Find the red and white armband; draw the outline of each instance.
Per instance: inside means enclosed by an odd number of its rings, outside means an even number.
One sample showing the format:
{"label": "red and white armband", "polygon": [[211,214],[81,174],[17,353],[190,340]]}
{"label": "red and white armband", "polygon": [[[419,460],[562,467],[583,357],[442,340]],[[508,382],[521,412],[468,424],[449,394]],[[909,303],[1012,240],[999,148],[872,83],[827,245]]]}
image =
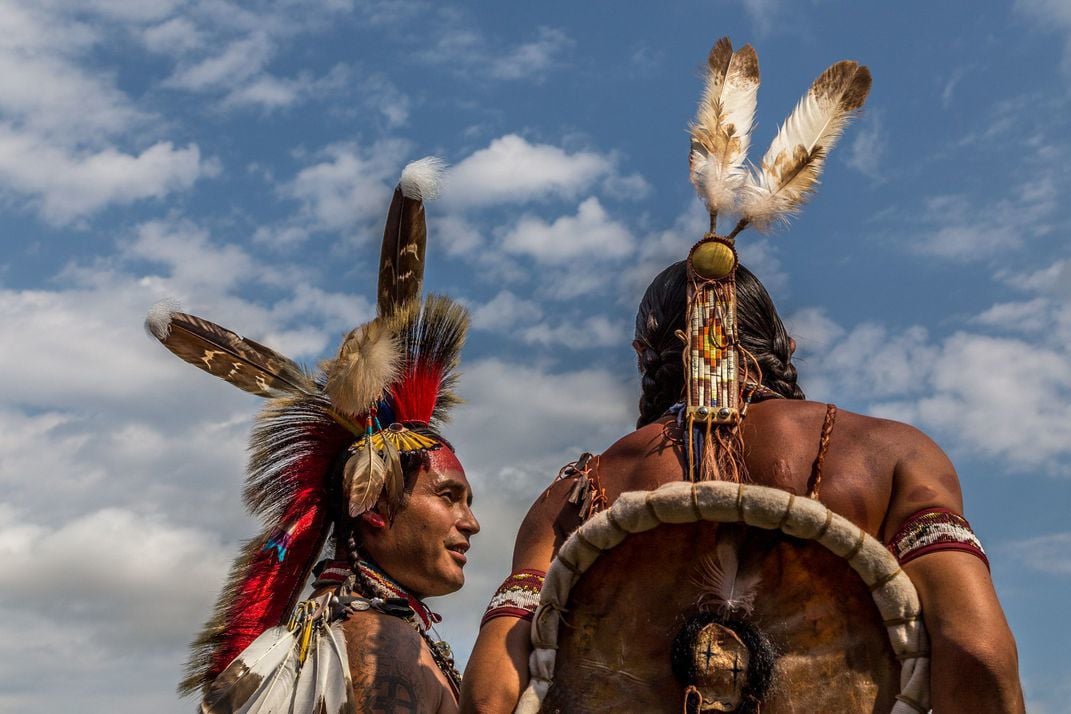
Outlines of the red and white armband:
{"label": "red and white armband", "polygon": [[545,572],[537,570],[525,569],[510,574],[494,594],[481,621],[481,627],[490,620],[499,617],[510,617],[531,621],[539,603],[539,597],[545,576]]}
{"label": "red and white armband", "polygon": [[928,553],[947,550],[957,550],[967,552],[979,558],[989,567],[989,562],[979,540],[972,530],[967,520],[950,510],[943,508],[927,508],[912,514],[901,526],[887,544],[888,548],[902,565]]}

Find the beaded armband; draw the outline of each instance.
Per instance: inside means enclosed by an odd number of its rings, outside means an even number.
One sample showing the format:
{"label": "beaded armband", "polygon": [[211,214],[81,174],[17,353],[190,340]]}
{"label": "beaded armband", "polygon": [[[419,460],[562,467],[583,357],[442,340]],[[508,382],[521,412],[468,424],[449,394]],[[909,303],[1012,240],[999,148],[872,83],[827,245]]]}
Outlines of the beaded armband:
{"label": "beaded armband", "polygon": [[544,571],[524,569],[511,574],[502,584],[493,596],[481,621],[481,627],[490,620],[499,617],[510,617],[526,620],[531,620],[538,605],[540,592],[546,575]]}
{"label": "beaded armband", "polygon": [[974,555],[979,558],[989,567],[989,562],[979,540],[963,517],[946,508],[929,508],[916,512],[907,519],[888,543],[887,547],[902,565],[925,554],[947,550],[960,550]]}

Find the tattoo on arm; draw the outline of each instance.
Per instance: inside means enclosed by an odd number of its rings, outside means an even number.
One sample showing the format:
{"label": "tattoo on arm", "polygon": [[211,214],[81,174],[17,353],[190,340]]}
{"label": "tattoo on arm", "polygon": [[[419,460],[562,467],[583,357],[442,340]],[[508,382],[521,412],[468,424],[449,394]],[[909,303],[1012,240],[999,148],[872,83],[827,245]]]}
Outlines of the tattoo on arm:
{"label": "tattoo on arm", "polygon": [[404,714],[415,713],[419,711],[420,689],[420,683],[413,678],[395,673],[383,673],[375,677],[362,693],[362,711],[368,714]]}

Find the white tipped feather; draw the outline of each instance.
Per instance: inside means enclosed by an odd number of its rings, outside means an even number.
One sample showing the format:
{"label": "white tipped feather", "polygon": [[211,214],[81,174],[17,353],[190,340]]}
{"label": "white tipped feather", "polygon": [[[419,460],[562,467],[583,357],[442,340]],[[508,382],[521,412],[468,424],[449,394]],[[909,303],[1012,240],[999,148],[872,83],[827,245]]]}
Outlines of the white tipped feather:
{"label": "white tipped feather", "polygon": [[747,575],[740,575],[739,551],[742,540],[738,528],[719,528],[715,557],[708,557],[701,561],[698,583],[702,591],[701,600],[704,605],[720,611],[724,614],[749,614],[753,608],[761,576],[758,572]]}
{"label": "white tipped feather", "polygon": [[178,299],[165,297],[154,304],[149,310],[144,324],[147,331],[159,340],[166,340],[170,333],[172,316],[176,313],[184,311]]}
{"label": "white tipped feather", "polygon": [[733,53],[730,40],[726,37],[716,42],[708,57],[707,80],[695,122],[692,126],[691,180],[712,214],[734,210],[739,192],[746,182],[748,172],[744,165],[749,146],[760,80],[757,55],[749,44]]}
{"label": "white tipped feather", "polygon": [[335,408],[348,415],[355,416],[367,411],[369,406],[381,398],[386,388],[398,378],[402,359],[402,349],[397,338],[382,321],[377,319],[352,330],[345,338],[335,359],[324,362],[321,366],[327,377],[325,391]]}
{"label": "white tipped feather", "polygon": [[782,126],[762,160],[761,170],[750,178],[742,203],[741,218],[762,231],[778,220],[785,221],[810,197],[817,185],[826,157],[850,120],[865,101],[870,87],[871,77],[867,68],[851,61],[842,61],[833,65],[818,77]]}
{"label": "white tipped feather", "polygon": [[403,170],[400,181],[401,189],[404,196],[411,199],[426,201],[435,199],[439,195],[441,188],[441,178],[446,166],[444,161],[438,157],[430,156],[409,163]]}
{"label": "white tipped feather", "polygon": [[339,714],[344,711],[350,687],[349,666],[340,622],[326,627],[318,626],[315,631],[313,644],[310,648],[307,658],[298,675],[292,709],[286,710],[299,714],[312,713]]}
{"label": "white tipped feather", "polygon": [[287,712],[296,676],[297,648],[296,634],[281,626],[268,629],[249,645],[217,678],[210,686],[201,705],[201,712],[208,713],[223,711],[246,712]]}

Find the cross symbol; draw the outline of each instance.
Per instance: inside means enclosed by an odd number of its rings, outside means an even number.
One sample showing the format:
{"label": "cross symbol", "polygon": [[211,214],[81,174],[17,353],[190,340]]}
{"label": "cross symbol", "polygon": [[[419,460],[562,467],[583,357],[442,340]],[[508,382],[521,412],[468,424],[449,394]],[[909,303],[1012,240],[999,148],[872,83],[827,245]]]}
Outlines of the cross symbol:
{"label": "cross symbol", "polygon": [[739,667],[739,654],[734,654],[734,663],[731,671],[733,672],[733,683],[736,687],[739,674],[745,670]]}
{"label": "cross symbol", "polygon": [[712,640],[708,640],[706,651],[705,650],[706,665],[709,669],[711,659],[715,654],[712,648]]}

